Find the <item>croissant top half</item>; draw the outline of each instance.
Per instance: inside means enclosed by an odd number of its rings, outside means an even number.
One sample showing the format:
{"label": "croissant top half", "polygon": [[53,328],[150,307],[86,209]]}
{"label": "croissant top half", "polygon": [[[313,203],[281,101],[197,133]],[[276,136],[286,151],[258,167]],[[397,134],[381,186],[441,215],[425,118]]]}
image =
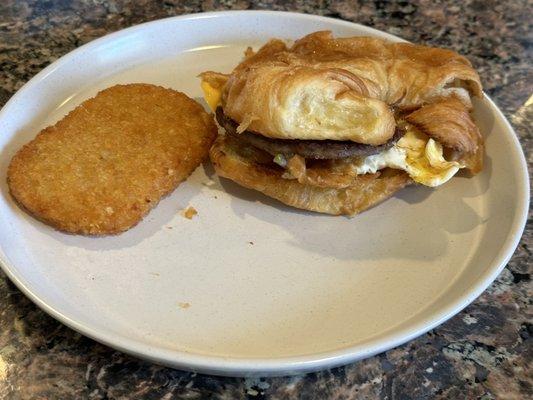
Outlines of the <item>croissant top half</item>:
{"label": "croissant top half", "polygon": [[222,90],[222,104],[226,115],[241,124],[241,130],[248,129],[268,137],[284,139],[346,140],[373,145],[383,144],[392,137],[396,126],[395,115],[452,98],[468,113],[471,108],[470,96],[480,96],[482,88],[478,75],[467,59],[452,51],[405,43],[395,43],[380,39],[367,37],[333,38],[330,32],[316,32],[297,41],[290,47],[280,40],[271,40],[256,52],[249,49],[244,60],[228,75],[209,72],[202,74],[203,80]]}

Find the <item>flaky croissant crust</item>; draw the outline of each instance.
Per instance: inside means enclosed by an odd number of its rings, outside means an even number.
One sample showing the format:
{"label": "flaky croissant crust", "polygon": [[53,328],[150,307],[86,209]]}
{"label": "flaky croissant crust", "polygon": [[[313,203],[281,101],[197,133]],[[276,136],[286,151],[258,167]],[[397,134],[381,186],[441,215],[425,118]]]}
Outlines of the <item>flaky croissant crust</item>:
{"label": "flaky croissant crust", "polygon": [[[264,66],[307,67],[313,69],[326,69],[336,71],[343,71],[344,80],[351,79],[356,82],[358,92],[383,101],[389,105],[401,108],[416,108],[428,103],[437,98],[448,97],[453,94],[470,107],[470,95],[481,96],[482,87],[477,73],[466,58],[450,50],[406,43],[391,42],[383,39],[367,37],[333,38],[330,31],[323,31],[310,34],[297,41],[289,48],[282,40],[272,39],[255,53],[249,49],[245,58],[234,70],[231,76],[234,79],[248,70]],[[230,78],[228,89],[233,85]]]}
{"label": "flaky croissant crust", "polygon": [[[225,114],[240,123],[242,129],[248,129],[268,137],[286,139],[326,139],[347,140],[374,145],[383,143],[392,137],[399,113],[404,116],[412,112],[418,113],[411,120],[424,120],[424,113],[437,115],[447,126],[446,132],[435,133],[435,129],[429,129],[428,134],[433,137],[437,135],[444,145],[463,152],[475,153],[482,146],[481,137],[470,116],[471,96],[481,96],[482,88],[478,75],[466,58],[452,51],[405,43],[396,43],[369,37],[333,38],[331,32],[315,32],[297,41],[290,47],[280,40],[271,40],[256,52],[249,49],[244,59],[224,81],[220,74],[204,73],[202,78],[215,81],[219,87],[223,86],[223,105]],[[453,101],[454,119],[458,114],[464,123],[454,124],[444,111],[439,113],[438,107],[450,107],[446,100]],[[449,141],[443,138],[449,135]]]}

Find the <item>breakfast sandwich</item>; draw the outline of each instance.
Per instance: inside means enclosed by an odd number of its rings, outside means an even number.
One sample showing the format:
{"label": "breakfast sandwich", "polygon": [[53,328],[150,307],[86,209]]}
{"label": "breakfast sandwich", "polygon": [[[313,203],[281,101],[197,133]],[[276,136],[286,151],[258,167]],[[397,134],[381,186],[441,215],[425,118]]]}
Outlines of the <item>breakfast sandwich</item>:
{"label": "breakfast sandwich", "polygon": [[36,138],[21,148],[9,164],[7,180],[11,194],[21,206],[34,216],[62,231],[92,235],[116,234],[126,230],[138,223],[160,200],[185,180],[205,158],[216,136],[217,128],[210,115],[196,102],[180,92],[148,84],[116,85],[98,93],[96,97],[86,100],[56,124],[41,131]]}
{"label": "breakfast sandwich", "polygon": [[475,174],[481,171],[483,164],[483,140],[472,118],[472,96],[482,96],[480,78],[467,59],[452,51],[367,37],[333,38],[330,32],[316,32],[297,41],[290,47],[281,40],[273,39],[255,52],[249,47],[242,62],[229,74],[208,71],[200,75],[205,98],[225,132],[219,135],[209,153],[217,174],[248,188],[254,189],[294,207],[336,215],[354,215],[386,199],[405,186],[415,183],[431,187],[441,186],[463,168]]}

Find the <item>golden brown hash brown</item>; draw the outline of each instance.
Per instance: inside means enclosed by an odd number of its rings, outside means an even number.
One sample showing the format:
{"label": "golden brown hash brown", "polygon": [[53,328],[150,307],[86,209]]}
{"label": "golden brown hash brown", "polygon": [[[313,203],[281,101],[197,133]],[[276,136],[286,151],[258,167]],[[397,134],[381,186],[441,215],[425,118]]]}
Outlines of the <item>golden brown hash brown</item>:
{"label": "golden brown hash brown", "polygon": [[217,132],[213,119],[200,105],[180,92],[148,84],[130,84],[113,86],[101,92],[95,97],[84,102],[55,125],[42,130],[36,138],[21,148],[13,158],[8,169],[8,184],[12,195],[22,206],[37,218],[63,231],[92,235],[114,234],[127,230],[136,224],[166,195],[178,186],[205,158]]}

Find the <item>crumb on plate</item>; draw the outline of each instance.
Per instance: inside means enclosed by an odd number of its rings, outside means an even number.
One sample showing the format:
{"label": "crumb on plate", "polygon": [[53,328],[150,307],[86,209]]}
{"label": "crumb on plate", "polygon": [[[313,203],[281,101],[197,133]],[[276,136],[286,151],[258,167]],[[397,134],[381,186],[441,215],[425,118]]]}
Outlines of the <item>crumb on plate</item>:
{"label": "crumb on plate", "polygon": [[197,210],[193,207],[190,206],[183,210],[183,216],[188,219],[192,219],[194,216],[198,214]]}

